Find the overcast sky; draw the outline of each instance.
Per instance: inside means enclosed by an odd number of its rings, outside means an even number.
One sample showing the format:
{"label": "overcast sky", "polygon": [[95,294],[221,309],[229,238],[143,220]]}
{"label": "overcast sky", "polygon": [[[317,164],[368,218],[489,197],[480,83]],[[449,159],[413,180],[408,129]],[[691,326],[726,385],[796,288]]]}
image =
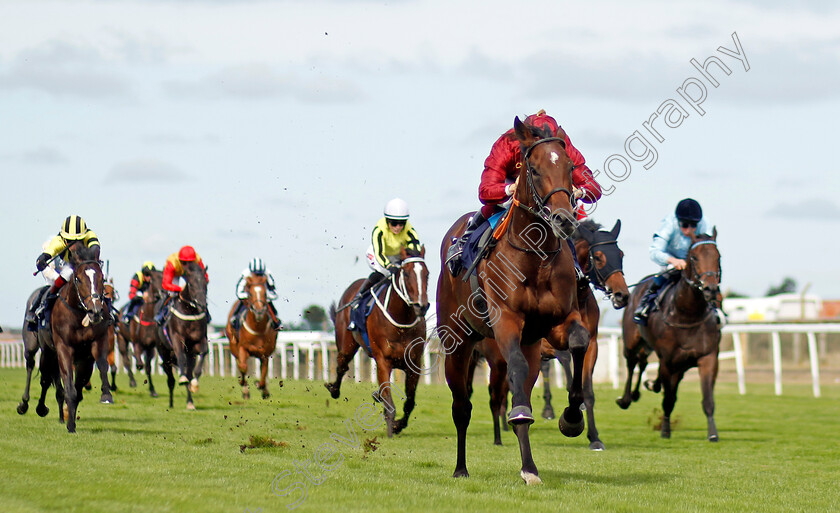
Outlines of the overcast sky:
{"label": "overcast sky", "polygon": [[[426,245],[433,297],[440,265],[437,255],[443,234],[460,214],[478,207],[477,186],[490,145],[514,120],[543,107],[561,123],[604,187],[615,187],[598,205],[592,218],[610,227],[621,217],[626,280],[632,282],[657,269],[647,254],[652,233],[682,197],[695,197],[718,230],[725,288],[759,296],[787,275],[826,298],[840,298],[838,265],[840,214],[836,119],[840,111],[840,10],[834,2],[728,1],[684,2],[609,2],[400,0],[380,1],[0,1],[0,167],[3,179],[2,224],[6,241],[0,274],[0,325],[21,325],[26,296],[44,281],[31,275],[41,247],[68,214],[82,215],[102,241],[102,253],[125,301],[131,276],[147,258],[159,265],[183,244],[192,244],[209,266],[211,314],[223,323],[240,273],[254,255],[264,258],[278,281],[281,318],[295,322],[306,304],[330,305],[351,281],[368,273],[363,254],[385,202],[396,195],[409,201],[412,221]],[[638,162],[627,152],[642,154],[641,140],[625,144],[637,130],[657,152]],[[710,63],[713,85],[689,61],[702,64],[715,55],[730,73]],[[695,108],[677,90],[685,85],[684,94],[705,100]],[[669,108],[672,127],[654,113]],[[628,174],[619,157],[632,164]],[[644,125],[655,127],[661,142]]]}

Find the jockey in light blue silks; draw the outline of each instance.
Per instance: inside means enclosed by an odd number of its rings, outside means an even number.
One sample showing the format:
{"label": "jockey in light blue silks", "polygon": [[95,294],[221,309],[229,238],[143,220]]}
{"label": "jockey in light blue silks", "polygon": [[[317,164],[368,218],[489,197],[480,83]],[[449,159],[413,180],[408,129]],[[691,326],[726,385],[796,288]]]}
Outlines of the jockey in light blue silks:
{"label": "jockey in light blue silks", "polygon": [[697,234],[706,234],[711,235],[712,227],[711,223],[703,217],[702,209],[698,202],[690,198],[686,198],[679,202],[673,214],[664,218],[659,229],[654,235],[649,250],[651,260],[662,267],[662,271],[653,278],[653,282],[634,313],[634,320],[637,324],[646,325],[648,317],[652,309],[656,298],[661,288],[670,281],[679,279],[680,272],[687,266],[685,259],[691,246],[691,237]]}

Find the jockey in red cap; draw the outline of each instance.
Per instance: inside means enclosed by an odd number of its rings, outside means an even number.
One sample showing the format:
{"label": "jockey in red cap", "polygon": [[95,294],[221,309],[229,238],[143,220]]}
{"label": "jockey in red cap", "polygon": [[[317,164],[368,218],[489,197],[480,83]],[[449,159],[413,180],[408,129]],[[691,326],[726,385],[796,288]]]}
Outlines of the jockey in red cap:
{"label": "jockey in red cap", "polygon": [[[167,259],[163,272],[162,289],[176,294],[181,292],[182,286],[178,284],[174,283],[175,278],[180,278],[184,273],[183,262],[197,262],[205,272],[205,279],[209,284],[209,278],[206,271],[206,268],[201,259],[192,246],[185,245],[178,252],[171,254]],[[172,295],[170,295],[165,301],[163,305],[156,315],[155,319],[159,324],[163,324]],[[209,321],[209,311],[208,313],[208,323]]]}
{"label": "jockey in red cap", "polygon": [[[489,155],[486,159],[479,187],[479,199],[484,205],[470,220],[461,238],[450,247],[447,262],[459,255],[468,236],[495,213],[508,207],[516,189],[516,180],[524,162],[520,144],[511,128],[499,137],[493,145]],[[578,202],[576,213],[578,221],[586,217],[582,203],[595,203],[601,196],[601,188],[595,180],[582,155],[572,144],[570,140],[555,119],[547,115],[544,110],[525,117],[524,123],[535,127],[548,129],[553,137],[559,134],[565,135],[565,150],[573,165],[572,175],[574,200]]]}

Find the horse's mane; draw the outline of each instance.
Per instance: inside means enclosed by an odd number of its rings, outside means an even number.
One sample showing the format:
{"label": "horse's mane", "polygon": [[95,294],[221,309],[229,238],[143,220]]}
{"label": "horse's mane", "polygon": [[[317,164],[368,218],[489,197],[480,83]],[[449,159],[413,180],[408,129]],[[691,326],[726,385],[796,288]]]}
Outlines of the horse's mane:
{"label": "horse's mane", "polygon": [[590,219],[586,219],[579,223],[578,224],[573,235],[574,238],[577,239],[582,237],[580,230],[581,227],[589,230],[595,232],[603,229],[603,226],[595,221]]}
{"label": "horse's mane", "polygon": [[415,249],[406,248],[406,253],[409,258],[422,258],[422,256],[420,252]]}
{"label": "horse's mane", "polygon": [[75,244],[69,251],[71,261],[77,263],[89,261],[98,261],[97,255],[98,251],[92,246],[86,246],[82,244]]}

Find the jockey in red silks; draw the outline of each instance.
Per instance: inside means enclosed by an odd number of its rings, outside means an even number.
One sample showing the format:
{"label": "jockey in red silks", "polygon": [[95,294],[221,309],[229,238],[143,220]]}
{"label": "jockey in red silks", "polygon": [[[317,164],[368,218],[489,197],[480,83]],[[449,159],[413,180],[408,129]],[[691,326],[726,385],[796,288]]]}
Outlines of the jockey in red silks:
{"label": "jockey in red silks", "polygon": [[[183,263],[188,262],[197,262],[205,272],[205,279],[209,284],[209,278],[206,271],[206,267],[200,257],[192,246],[186,245],[181,248],[178,252],[172,254],[167,258],[163,273],[162,288],[174,294],[167,297],[163,305],[156,315],[155,320],[162,325],[168,311],[168,307],[172,296],[181,292],[182,286],[174,282],[175,278],[180,278],[184,273]],[[207,320],[210,321],[208,310],[207,315]]]}
{"label": "jockey in red silks", "polygon": [[[486,159],[479,187],[479,200],[484,204],[480,211],[471,217],[461,238],[451,246],[447,261],[459,254],[469,235],[494,214],[510,207],[521,167],[525,165],[520,144],[511,128],[498,138],[492,147],[489,155]],[[601,196],[601,189],[585,162],[583,155],[572,144],[567,134],[563,131],[565,135],[565,150],[573,165],[572,175],[574,199],[577,203],[576,214],[578,221],[586,217],[582,203],[595,203]],[[560,126],[555,119],[547,115],[544,110],[525,117],[524,123],[538,128],[547,128],[553,136],[558,134]]]}

